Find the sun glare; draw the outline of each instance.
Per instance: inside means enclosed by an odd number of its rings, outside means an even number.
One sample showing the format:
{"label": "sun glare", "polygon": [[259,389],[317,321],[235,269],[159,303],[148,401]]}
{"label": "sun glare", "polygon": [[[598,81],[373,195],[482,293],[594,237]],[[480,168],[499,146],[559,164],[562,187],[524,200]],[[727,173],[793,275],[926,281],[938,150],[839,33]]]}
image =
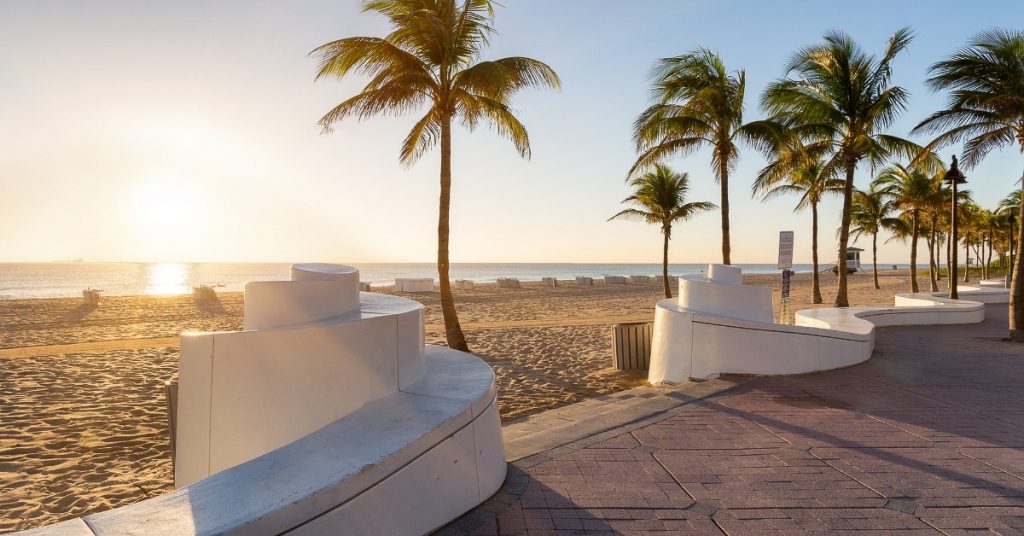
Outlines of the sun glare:
{"label": "sun glare", "polygon": [[186,265],[174,263],[159,263],[147,265],[147,273],[145,293],[149,295],[168,295],[183,294],[189,292],[188,281],[188,271]]}
{"label": "sun glare", "polygon": [[189,242],[196,239],[205,220],[204,211],[205,201],[202,190],[189,179],[166,174],[152,177],[141,181],[131,195],[131,214],[129,224],[135,231],[139,239],[152,246],[159,246],[159,250],[171,255],[188,249]]}

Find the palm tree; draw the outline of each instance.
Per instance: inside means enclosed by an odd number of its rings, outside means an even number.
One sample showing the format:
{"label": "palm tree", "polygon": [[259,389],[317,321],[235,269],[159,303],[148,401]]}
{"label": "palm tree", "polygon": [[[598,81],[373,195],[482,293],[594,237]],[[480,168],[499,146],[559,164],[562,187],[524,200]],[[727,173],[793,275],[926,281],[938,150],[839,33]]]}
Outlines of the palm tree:
{"label": "palm tree", "polygon": [[530,157],[530,146],[527,131],[509,108],[510,97],[519,90],[528,87],[559,88],[558,75],[544,63],[526,57],[512,57],[475,63],[493,31],[494,2],[488,0],[364,0],[364,10],[380,13],[389,20],[394,29],[385,37],[350,37],[326,43],[310,53],[320,61],[316,78],[343,78],[352,73],[371,78],[361,92],[336,106],[320,119],[319,123],[327,134],[335,123],[349,117],[363,119],[376,115],[404,114],[427,108],[402,143],[399,157],[401,164],[410,165],[431,148],[440,143],[440,185],[437,262],[440,284],[441,303],[448,346],[465,352],[468,347],[457,316],[449,278],[449,220],[451,185],[451,126],[455,119],[471,130],[481,123],[489,123],[502,135],[510,139],[522,157]]}
{"label": "palm tree", "polygon": [[[907,104],[908,94],[904,88],[890,85],[892,60],[907,47],[912,38],[910,30],[904,27],[891,36],[885,50],[880,58],[867,54],[845,33],[834,31],[825,35],[823,43],[798,50],[787,68],[787,73],[796,74],[795,78],[788,77],[769,84],[762,97],[762,106],[770,115],[788,120],[817,132],[821,139],[831,145],[832,154],[827,166],[841,170],[845,175],[842,216],[839,232],[837,265],[840,269],[835,306],[848,308],[846,261],[856,168],[862,160],[867,160],[874,169],[894,155],[902,155],[909,159],[921,153],[921,148],[903,139],[882,134],[883,130],[892,124]],[[935,165],[929,159],[921,165]]]}
{"label": "palm tree", "polygon": [[1004,215],[1007,220],[1008,230],[1009,257],[1011,269],[1014,265],[1015,252],[1019,255],[1019,249],[1015,249],[1013,239],[1014,225],[1020,225],[1024,224],[1024,215],[1021,210],[1022,204],[1022,192],[1017,190],[1012,192],[998,203],[997,213]]}
{"label": "palm tree", "polygon": [[936,184],[936,190],[932,202],[923,210],[923,219],[928,225],[926,240],[929,257],[929,279],[931,292],[939,292],[938,281],[941,277],[940,260],[941,246],[945,239],[941,229],[949,217],[947,203],[951,189],[941,180],[942,174],[935,174],[932,179]]}
{"label": "palm tree", "polygon": [[672,298],[669,282],[668,269],[668,259],[669,243],[672,233],[672,227],[675,222],[687,220],[699,213],[717,208],[714,204],[709,202],[687,202],[686,197],[689,190],[689,179],[687,173],[675,173],[667,165],[657,164],[652,171],[631,180],[630,184],[635,193],[621,201],[637,207],[625,209],[612,216],[608,221],[618,218],[629,219],[660,225],[663,236],[663,279],[666,298]]}
{"label": "palm tree", "polygon": [[[891,216],[892,205],[886,201],[884,192],[878,190],[877,185],[872,184],[868,191],[855,190],[853,201],[851,205],[851,227],[850,232],[855,241],[865,234],[871,235],[872,241],[873,280],[875,289],[880,289],[877,266],[877,236],[881,231],[898,232],[903,224],[899,219]],[[840,269],[840,274],[844,271]]]}
{"label": "palm tree", "polygon": [[930,176],[919,170],[908,168],[895,163],[881,172],[873,183],[894,208],[903,212],[909,225],[910,245],[910,272],[912,292],[919,292],[917,277],[917,251],[923,213],[935,204],[937,198],[941,191],[937,176]]}
{"label": "palm tree", "polygon": [[[955,52],[945,59],[931,66],[928,83],[933,90],[948,90],[950,93],[946,108],[931,115],[915,127],[915,131],[941,133],[929,146],[936,147],[964,141],[963,162],[969,168],[976,166],[994,149],[1014,145],[1024,153],[1024,76],[1024,32],[1018,31],[990,30],[975,36],[966,47]],[[1024,342],[1024,265],[1019,258],[1014,262],[1009,309],[1009,328],[1011,340]],[[1024,245],[1024,226],[1020,227],[1016,240],[1018,252]]]}
{"label": "palm tree", "polygon": [[743,139],[760,148],[762,139],[772,134],[772,124],[764,121],[743,124],[743,104],[745,89],[745,74],[743,70],[730,72],[716,52],[700,48],[684,55],[660,60],[652,70],[653,92],[658,102],[647,108],[634,122],[634,140],[640,155],[630,171],[630,177],[672,156],[689,154],[705,146],[712,148],[712,166],[721,189],[720,203],[722,222],[722,256],[724,264],[731,264],[731,251],[728,190],[730,173],[735,167],[739,155],[738,140]]}
{"label": "palm tree", "polygon": [[760,192],[764,201],[785,194],[794,194],[800,196],[794,212],[810,207],[812,219],[812,299],[814,304],[824,303],[820,291],[818,261],[818,205],[824,196],[842,191],[843,182],[835,177],[834,169],[827,167],[823,158],[829,145],[818,142],[812,142],[805,145],[800,138],[798,131],[793,131],[787,142],[777,145],[772,159],[767,166],[760,171],[753,185],[754,192]]}

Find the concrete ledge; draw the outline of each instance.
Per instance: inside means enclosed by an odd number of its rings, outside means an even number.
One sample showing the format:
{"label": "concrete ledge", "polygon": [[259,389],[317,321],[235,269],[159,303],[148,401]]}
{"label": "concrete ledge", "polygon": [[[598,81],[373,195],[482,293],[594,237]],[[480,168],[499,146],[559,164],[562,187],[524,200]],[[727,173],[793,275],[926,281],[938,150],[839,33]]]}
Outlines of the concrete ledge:
{"label": "concrete ledge", "polygon": [[735,284],[735,276],[724,282],[716,281],[714,277],[688,276],[680,279],[680,298],[657,302],[649,378],[650,383],[681,383],[691,378],[702,379],[724,374],[745,374],[768,375],[801,374],[850,366],[868,360],[873,352],[875,327],[890,326],[979,323],[984,320],[984,304],[975,301],[951,300],[926,293],[896,295],[892,308],[822,308],[797,311],[795,327],[758,320],[764,317],[763,297],[753,292],[745,292],[737,289],[753,289]]}
{"label": "concrete ledge", "polygon": [[[426,534],[467,511],[497,491],[505,479],[506,463],[502,446],[493,371],[475,356],[439,347],[427,349],[425,376],[406,390],[369,403],[352,414],[279,449],[165,495],[117,509],[27,532],[34,536],[143,535],[288,534],[358,533],[363,534]],[[401,515],[396,515],[395,506],[401,504]]]}
{"label": "concrete ledge", "polygon": [[[990,280],[986,281],[981,281],[981,286],[957,286],[960,299],[990,304],[1008,304],[1010,296],[1010,289],[1006,288],[1001,280],[995,281]],[[948,298],[949,292],[940,292],[934,294],[934,296]]]}

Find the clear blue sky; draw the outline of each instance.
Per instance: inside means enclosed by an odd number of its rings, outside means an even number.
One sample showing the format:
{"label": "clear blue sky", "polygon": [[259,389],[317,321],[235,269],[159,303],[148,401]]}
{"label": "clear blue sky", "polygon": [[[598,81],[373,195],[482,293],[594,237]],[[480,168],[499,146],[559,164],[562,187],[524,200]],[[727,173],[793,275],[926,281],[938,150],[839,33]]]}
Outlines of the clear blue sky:
{"label": "clear blue sky", "polygon": [[[434,259],[438,164],[435,152],[407,170],[396,163],[399,144],[413,121],[409,117],[342,123],[333,135],[322,136],[314,123],[327,109],[359,88],[359,81],[312,83],[314,64],[305,54],[324,41],[354,35],[382,35],[387,29],[381,17],[361,13],[358,1],[272,2],[41,1],[0,3],[0,252],[0,261],[84,258],[89,260],[350,261],[428,261]],[[908,52],[895,62],[895,82],[912,91],[911,105],[890,133],[901,135],[944,101],[923,87],[927,67],[983,29],[1024,23],[1024,2],[825,2],[513,0],[497,11],[495,38],[484,58],[523,54],[550,63],[563,78],[562,92],[524,92],[513,105],[530,132],[534,159],[520,160],[510,143],[485,128],[455,135],[452,255],[454,262],[659,262],[660,238],[655,227],[626,222],[605,222],[628,193],[623,176],[635,157],[630,137],[631,122],[648,103],[648,70],[654,60],[702,46],[718,50],[730,68],[747,70],[747,120],[761,116],[756,102],[766,82],[783,75],[782,67],[795,48],[817,42],[829,28],[846,30],[871,52],[879,51],[888,35],[905,24],[918,33]],[[797,262],[809,260],[809,214],[791,214],[795,200],[783,199],[764,204],[750,198],[750,182],[764,160],[747,149],[732,179],[734,262],[773,262],[778,230],[796,230]],[[1024,170],[1024,157],[1013,149],[994,154],[967,175],[978,203],[992,208]],[[672,262],[720,261],[718,213],[710,213],[686,224],[673,235]],[[719,200],[705,151],[670,164],[691,174],[694,200]],[[836,201],[825,204],[821,235],[825,257],[830,257],[839,208]],[[883,262],[907,262],[906,245],[888,244],[879,253]],[[858,187],[870,181],[869,169],[858,172]]]}

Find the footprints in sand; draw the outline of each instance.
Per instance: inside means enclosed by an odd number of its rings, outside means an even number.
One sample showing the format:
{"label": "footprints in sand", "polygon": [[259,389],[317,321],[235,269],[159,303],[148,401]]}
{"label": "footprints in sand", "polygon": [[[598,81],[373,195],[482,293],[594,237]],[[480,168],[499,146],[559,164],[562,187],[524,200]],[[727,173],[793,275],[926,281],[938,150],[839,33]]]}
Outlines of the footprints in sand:
{"label": "footprints in sand", "polygon": [[33,527],[128,504],[171,489],[171,469],[162,382],[176,375],[178,354],[175,348],[147,349],[0,360],[0,529],[4,531]]}

